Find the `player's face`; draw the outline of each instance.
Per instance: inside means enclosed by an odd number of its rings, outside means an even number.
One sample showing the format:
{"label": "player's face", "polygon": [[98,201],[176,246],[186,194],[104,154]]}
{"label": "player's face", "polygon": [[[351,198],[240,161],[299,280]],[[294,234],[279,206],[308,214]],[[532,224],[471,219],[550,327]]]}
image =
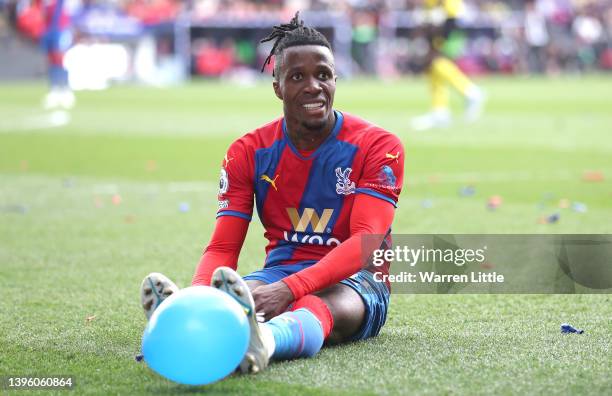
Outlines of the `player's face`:
{"label": "player's face", "polygon": [[283,102],[285,116],[288,122],[296,123],[302,127],[311,130],[318,130],[333,126],[335,119],[332,109],[336,83],[336,79],[333,56],[330,50],[324,46],[314,45],[302,45],[288,48],[284,50],[278,80],[273,83],[275,93]]}

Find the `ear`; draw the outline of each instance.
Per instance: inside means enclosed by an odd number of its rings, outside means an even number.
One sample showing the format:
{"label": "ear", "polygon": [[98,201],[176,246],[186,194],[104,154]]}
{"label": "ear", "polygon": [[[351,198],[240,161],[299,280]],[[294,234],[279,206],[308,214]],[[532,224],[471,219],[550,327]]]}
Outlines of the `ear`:
{"label": "ear", "polygon": [[276,96],[281,100],[283,100],[283,98],[281,88],[279,82],[276,80],[274,80],[273,83],[273,88]]}

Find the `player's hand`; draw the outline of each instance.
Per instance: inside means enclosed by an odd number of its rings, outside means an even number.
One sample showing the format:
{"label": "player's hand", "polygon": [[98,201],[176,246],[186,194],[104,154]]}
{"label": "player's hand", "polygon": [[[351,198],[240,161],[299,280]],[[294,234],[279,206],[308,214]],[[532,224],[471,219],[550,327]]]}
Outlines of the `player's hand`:
{"label": "player's hand", "polygon": [[255,302],[256,312],[263,315],[265,322],[283,313],[289,305],[294,301],[294,297],[291,291],[285,283],[281,281],[257,287],[251,292]]}

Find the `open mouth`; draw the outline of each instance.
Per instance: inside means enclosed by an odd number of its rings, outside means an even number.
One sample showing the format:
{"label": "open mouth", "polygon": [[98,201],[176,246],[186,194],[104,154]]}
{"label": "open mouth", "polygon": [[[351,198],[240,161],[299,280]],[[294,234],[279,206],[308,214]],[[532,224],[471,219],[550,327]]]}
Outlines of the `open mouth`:
{"label": "open mouth", "polygon": [[324,106],[324,102],[316,102],[312,103],[308,103],[301,105],[307,110],[315,110],[322,109]]}

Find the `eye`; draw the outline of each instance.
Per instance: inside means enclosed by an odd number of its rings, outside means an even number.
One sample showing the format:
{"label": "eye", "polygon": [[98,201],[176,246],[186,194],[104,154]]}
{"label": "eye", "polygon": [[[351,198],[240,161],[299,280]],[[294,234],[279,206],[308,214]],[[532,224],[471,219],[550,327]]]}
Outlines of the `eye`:
{"label": "eye", "polygon": [[324,72],[319,72],[318,76],[317,77],[321,80],[328,80],[330,78],[330,74],[328,72],[322,71]]}
{"label": "eye", "polygon": [[291,74],[291,79],[294,81],[300,81],[303,77],[302,73],[296,73],[292,75]]}

